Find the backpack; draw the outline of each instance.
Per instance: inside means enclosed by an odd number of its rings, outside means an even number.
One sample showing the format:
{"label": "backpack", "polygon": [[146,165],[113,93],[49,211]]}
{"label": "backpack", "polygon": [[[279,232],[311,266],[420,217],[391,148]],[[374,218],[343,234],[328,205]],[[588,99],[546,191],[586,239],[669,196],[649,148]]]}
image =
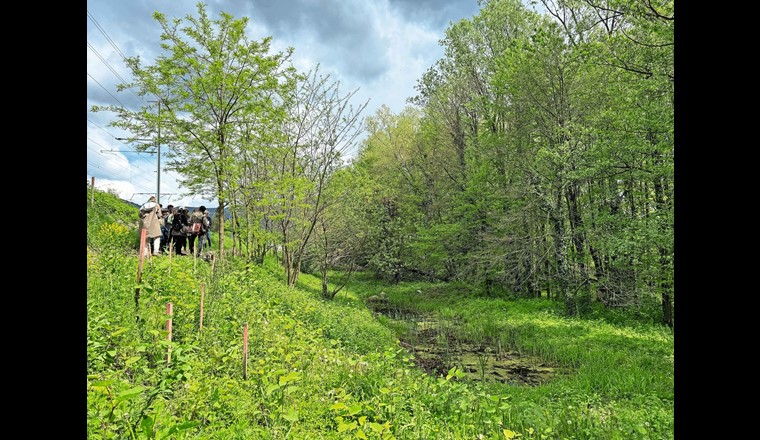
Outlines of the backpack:
{"label": "backpack", "polygon": [[195,235],[200,234],[200,233],[202,229],[202,215],[197,215],[194,212],[190,219],[190,233]]}

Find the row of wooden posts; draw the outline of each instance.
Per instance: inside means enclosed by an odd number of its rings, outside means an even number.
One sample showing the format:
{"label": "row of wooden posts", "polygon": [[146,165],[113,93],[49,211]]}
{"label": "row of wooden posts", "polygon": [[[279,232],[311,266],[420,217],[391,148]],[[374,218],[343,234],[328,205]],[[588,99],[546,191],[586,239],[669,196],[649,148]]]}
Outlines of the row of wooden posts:
{"label": "row of wooden posts", "polygon": [[[139,285],[142,277],[143,257],[146,241],[146,229],[142,228],[141,232],[137,282],[138,286],[135,293],[135,306],[137,311],[139,304],[139,297],[140,289]],[[248,337],[248,323],[245,321],[243,332],[243,378],[247,380]],[[171,302],[166,304],[166,312],[167,318],[166,322],[167,338],[170,343],[172,339],[172,327],[173,305]],[[202,332],[203,328],[204,307],[205,295],[205,284],[201,282],[201,297],[200,304],[199,331]],[[167,352],[167,364],[171,364],[171,343]],[[213,274],[215,259],[213,257],[211,271]],[[171,259],[171,250],[169,255]]]}
{"label": "row of wooden posts", "polygon": [[[243,332],[243,378],[247,380],[248,339],[248,322],[245,322]],[[173,305],[171,302],[166,304],[166,312],[167,318],[165,327],[167,331],[167,339],[170,343],[172,340],[172,327]],[[200,322],[199,332],[202,332],[203,315],[204,287],[202,283],[201,287]],[[167,364],[171,364],[171,344],[170,344],[167,351]]]}

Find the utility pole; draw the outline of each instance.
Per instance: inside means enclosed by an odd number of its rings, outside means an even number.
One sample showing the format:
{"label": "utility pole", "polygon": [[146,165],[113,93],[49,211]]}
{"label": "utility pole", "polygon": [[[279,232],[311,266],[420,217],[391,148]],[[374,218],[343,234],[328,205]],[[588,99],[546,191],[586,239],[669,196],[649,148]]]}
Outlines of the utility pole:
{"label": "utility pole", "polygon": [[[161,153],[161,100],[160,97],[157,101],[153,100],[149,100],[148,102],[158,102],[158,129],[157,144],[154,145],[157,147],[157,184],[156,199],[156,203],[160,203],[160,175]],[[130,139],[136,141],[149,141],[152,139]],[[127,138],[121,138],[117,137],[116,140],[131,140]],[[116,151],[114,150],[101,150],[101,152],[108,151]],[[149,154],[153,154],[150,151]]]}
{"label": "utility pole", "polygon": [[158,114],[157,147],[157,188],[156,195],[157,199],[156,203],[160,203],[160,175],[161,153],[161,100],[160,98],[156,101],[148,101],[151,102],[158,102]]}

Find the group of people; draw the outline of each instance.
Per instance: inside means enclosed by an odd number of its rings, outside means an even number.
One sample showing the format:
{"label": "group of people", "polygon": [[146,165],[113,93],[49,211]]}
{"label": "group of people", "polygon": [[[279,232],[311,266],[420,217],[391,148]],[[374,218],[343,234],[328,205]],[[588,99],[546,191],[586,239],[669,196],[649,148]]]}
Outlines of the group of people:
{"label": "group of people", "polygon": [[196,245],[199,251],[211,246],[211,219],[205,206],[200,206],[191,213],[183,206],[176,207],[169,205],[164,209],[161,204],[157,203],[155,196],[151,196],[148,201],[140,207],[140,228],[146,228],[146,247],[144,251],[146,255],[159,255],[170,251],[177,255],[191,255],[195,253]]}

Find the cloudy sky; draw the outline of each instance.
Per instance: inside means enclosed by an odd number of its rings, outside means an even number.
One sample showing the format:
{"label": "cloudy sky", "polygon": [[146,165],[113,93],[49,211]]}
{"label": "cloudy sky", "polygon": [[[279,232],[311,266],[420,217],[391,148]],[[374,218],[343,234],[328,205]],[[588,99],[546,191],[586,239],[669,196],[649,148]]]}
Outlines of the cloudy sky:
{"label": "cloudy sky", "polygon": [[[319,64],[321,72],[340,82],[343,92],[358,90],[354,98],[355,107],[370,100],[362,116],[372,115],[383,103],[397,114],[406,104],[406,98],[414,96],[416,80],[443,55],[442,47],[438,43],[450,23],[475,16],[480,8],[475,0],[209,0],[206,7],[210,17],[216,19],[220,11],[229,12],[234,18],[249,17],[249,38],[259,40],[267,36],[273,37],[271,52],[282,52],[288,47],[295,48],[293,62],[302,73]],[[162,12],[169,18],[183,18],[197,13],[197,0],[87,0],[87,182],[94,177],[96,189],[113,189],[124,199],[143,204],[157,189],[157,154],[136,153],[133,146],[116,139],[131,134],[108,126],[114,115],[109,112],[90,112],[91,105],[121,105],[136,110],[143,103],[132,91],[117,91],[116,84],[131,80],[130,72],[125,67],[122,57],[139,55],[149,65],[160,50],[160,27],[152,17],[154,11]],[[175,174],[162,169],[160,175],[161,204],[218,207],[218,201],[189,197],[177,183]]]}

